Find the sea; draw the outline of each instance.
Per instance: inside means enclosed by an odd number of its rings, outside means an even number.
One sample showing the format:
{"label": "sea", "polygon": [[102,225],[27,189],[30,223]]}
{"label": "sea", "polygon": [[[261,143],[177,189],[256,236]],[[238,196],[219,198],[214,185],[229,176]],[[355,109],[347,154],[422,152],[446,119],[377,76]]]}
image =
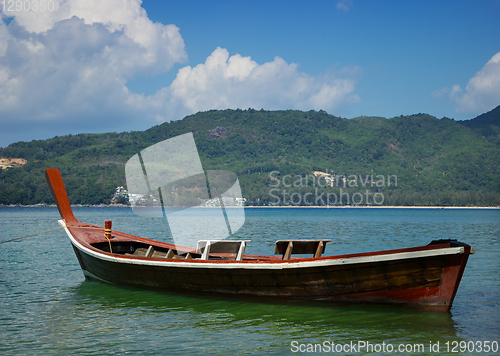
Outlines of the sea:
{"label": "sea", "polygon": [[[323,354],[346,355],[500,355],[500,209],[306,208],[245,208],[245,224],[230,238],[250,240],[246,253],[273,254],[275,241],[283,239],[331,239],[326,248],[327,255],[373,251],[424,245],[435,239],[457,239],[470,245],[477,251],[469,259],[451,311],[443,313],[417,311],[398,307],[311,302],[255,300],[191,295],[129,288],[86,280],[64,230],[56,230],[0,244],[0,355],[306,355]],[[165,219],[139,217],[126,207],[76,207],[73,212],[79,220],[101,226],[108,220],[113,220],[113,229],[164,241],[170,240]],[[59,213],[55,207],[0,207],[0,242],[58,228]]]}

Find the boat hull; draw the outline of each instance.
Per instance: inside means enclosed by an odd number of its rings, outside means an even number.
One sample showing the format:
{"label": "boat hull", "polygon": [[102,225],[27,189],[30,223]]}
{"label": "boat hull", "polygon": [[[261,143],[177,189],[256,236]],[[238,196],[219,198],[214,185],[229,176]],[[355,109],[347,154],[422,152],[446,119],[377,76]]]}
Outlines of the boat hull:
{"label": "boat hull", "polygon": [[[61,216],[60,224],[65,228],[86,278],[122,285],[179,292],[230,296],[355,302],[362,303],[383,303],[427,310],[446,311],[451,308],[469,256],[472,250],[469,245],[457,241],[447,240],[432,241],[430,245],[411,248],[346,255],[319,257],[317,252],[313,258],[289,258],[289,253],[282,256],[258,256],[238,254],[236,259],[230,260],[223,254],[202,254],[194,249],[143,238],[112,230],[109,221],[104,228],[80,222],[73,214],[59,170],[47,168],[46,178]],[[139,254],[143,249],[147,252],[143,255]],[[293,245],[290,240],[287,250]]]}
{"label": "boat hull", "polygon": [[79,243],[67,228],[79,262],[86,278],[116,284],[141,288],[147,288],[178,292],[246,297],[255,297],[310,300],[320,301],[395,304],[413,308],[437,311],[446,311],[450,309],[471,248],[467,246],[454,247],[437,245],[430,248],[396,250],[381,254],[362,254],[320,258],[316,259],[303,259],[236,262],[168,260],[146,258],[140,259],[102,253]]}

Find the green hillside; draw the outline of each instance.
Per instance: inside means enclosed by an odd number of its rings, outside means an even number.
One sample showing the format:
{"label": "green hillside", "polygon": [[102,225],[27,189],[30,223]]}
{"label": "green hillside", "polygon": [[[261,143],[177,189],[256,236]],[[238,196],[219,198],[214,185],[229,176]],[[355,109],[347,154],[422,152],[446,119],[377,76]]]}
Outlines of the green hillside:
{"label": "green hillside", "polygon": [[[453,206],[500,205],[500,106],[472,120],[460,122],[445,118],[439,119],[426,114],[396,117],[389,119],[375,117],[341,118],[319,111],[214,110],[191,115],[181,120],[156,126],[142,132],[70,135],[46,140],[14,143],[0,150],[0,158],[26,158],[27,163],[19,167],[3,169],[0,173],[0,204],[24,204],[54,203],[44,178],[44,168],[49,167],[61,169],[71,202],[75,204],[110,204],[116,186],[125,185],[124,165],[131,156],[154,143],[192,131],[205,169],[223,169],[235,172],[239,177],[244,197],[249,205],[324,205],[327,194],[356,196],[354,203],[371,203],[368,198],[378,194],[375,204],[394,205],[449,205]],[[333,174],[334,186],[324,187],[325,183],[312,174],[316,171]]]}

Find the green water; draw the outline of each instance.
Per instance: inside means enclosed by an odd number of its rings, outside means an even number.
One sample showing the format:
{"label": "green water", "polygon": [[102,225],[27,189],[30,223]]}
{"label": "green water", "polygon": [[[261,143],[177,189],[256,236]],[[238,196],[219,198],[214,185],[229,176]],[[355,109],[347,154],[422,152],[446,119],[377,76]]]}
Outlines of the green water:
{"label": "green water", "polygon": [[[329,354],[356,355],[394,354],[431,355],[496,354],[500,352],[477,352],[479,344],[484,347],[484,341],[500,342],[500,247],[500,210],[370,209],[246,209],[246,222],[236,237],[253,240],[247,248],[248,253],[272,253],[275,240],[290,238],[329,238],[333,240],[327,247],[327,254],[358,252],[423,245],[437,238],[456,238],[473,246],[478,252],[471,256],[451,311],[447,313],[428,313],[398,308],[336,304],[248,300],[236,298],[217,298],[131,289],[85,280],[68,239],[62,230],[0,245],[0,355],[49,354],[71,354],[262,355],[315,354],[314,349]],[[136,217],[126,208],[76,208],[75,215],[83,221],[103,226],[104,220],[113,220],[113,228],[134,234],[168,241],[168,231],[163,220]],[[56,208],[0,208],[1,241],[58,227]],[[354,347],[345,352],[330,352],[333,344],[344,348],[360,344],[372,344],[372,349]],[[460,344],[474,348],[474,352],[460,352]],[[399,344],[405,347],[413,352],[397,352]],[[390,344],[393,348],[392,353],[387,351]]]}

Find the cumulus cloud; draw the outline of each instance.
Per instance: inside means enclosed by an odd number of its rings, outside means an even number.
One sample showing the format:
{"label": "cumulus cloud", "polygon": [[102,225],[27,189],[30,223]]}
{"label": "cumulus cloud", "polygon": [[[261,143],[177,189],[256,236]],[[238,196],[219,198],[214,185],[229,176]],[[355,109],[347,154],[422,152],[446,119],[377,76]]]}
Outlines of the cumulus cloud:
{"label": "cumulus cloud", "polygon": [[140,76],[150,76],[167,72],[176,64],[187,61],[183,40],[176,26],[153,23],[148,17],[139,0],[120,0],[96,1],[63,0],[54,2],[54,11],[16,13],[12,22],[0,22],[0,122],[15,131],[38,123],[42,128],[45,123],[75,128],[80,132],[96,131],[96,123],[102,129],[117,131],[135,129],[133,122],[149,122],[148,126],[159,122],[180,119],[186,115],[202,110],[231,108],[300,109],[315,109],[334,110],[345,104],[360,101],[354,91],[361,69],[357,67],[344,68],[335,73],[321,76],[310,76],[299,71],[298,66],[279,57],[262,65],[247,57],[237,54],[230,56],[226,49],[216,48],[202,64],[180,68],[173,82],[149,96],[133,93],[127,87],[127,80]]}
{"label": "cumulus cloud", "polygon": [[458,85],[453,85],[451,89],[445,88],[436,92],[449,93],[449,97],[457,104],[456,111],[460,113],[468,113],[479,114],[490,110],[500,104],[500,51],[491,58],[475,76],[471,78],[464,90]]}
{"label": "cumulus cloud", "polygon": [[67,126],[72,125],[91,132],[93,123],[110,123],[111,118],[120,118],[124,122],[136,120],[144,113],[143,109],[128,105],[131,95],[126,86],[126,80],[139,75],[155,75],[170,70],[175,63],[181,63],[187,60],[183,40],[176,26],[153,23],[141,7],[139,0],[80,1],[76,0],[54,1],[55,7],[53,11],[22,11],[14,13],[14,19],[8,24],[2,20],[0,28],[0,114],[2,126],[30,122],[62,123]]}
{"label": "cumulus cloud", "polygon": [[[141,0],[89,0],[85,1],[73,0],[51,1],[55,4],[53,11],[20,11],[14,12],[17,23],[28,32],[36,34],[44,33],[54,28],[58,22],[76,17],[80,19],[87,25],[100,24],[110,32],[122,34],[122,40],[130,40],[141,48],[139,52],[127,52],[126,61],[123,57],[111,58],[116,64],[129,65],[125,70],[133,70],[131,75],[136,74],[137,68],[146,68],[149,75],[170,69],[173,64],[187,59],[184,49],[184,44],[178,28],[174,25],[165,25],[158,23],[154,23],[147,17],[147,13],[141,6]],[[73,37],[72,40],[87,40],[84,33],[77,37]],[[109,51],[117,55],[124,55],[125,53],[116,52],[116,46]],[[118,63],[120,58],[122,63]]]}
{"label": "cumulus cloud", "polygon": [[222,48],[217,48],[205,61],[194,68],[187,66],[179,70],[176,78],[166,92],[161,93],[169,102],[168,109],[175,108],[180,111],[193,112],[221,108],[255,108],[278,109],[288,108],[303,109],[333,109],[346,102],[354,102],[359,101],[359,97],[354,94],[356,80],[327,77],[312,77],[300,72],[296,64],[289,64],[278,56],[272,61],[260,65],[248,57],[244,57],[238,54],[230,56],[227,50]]}

